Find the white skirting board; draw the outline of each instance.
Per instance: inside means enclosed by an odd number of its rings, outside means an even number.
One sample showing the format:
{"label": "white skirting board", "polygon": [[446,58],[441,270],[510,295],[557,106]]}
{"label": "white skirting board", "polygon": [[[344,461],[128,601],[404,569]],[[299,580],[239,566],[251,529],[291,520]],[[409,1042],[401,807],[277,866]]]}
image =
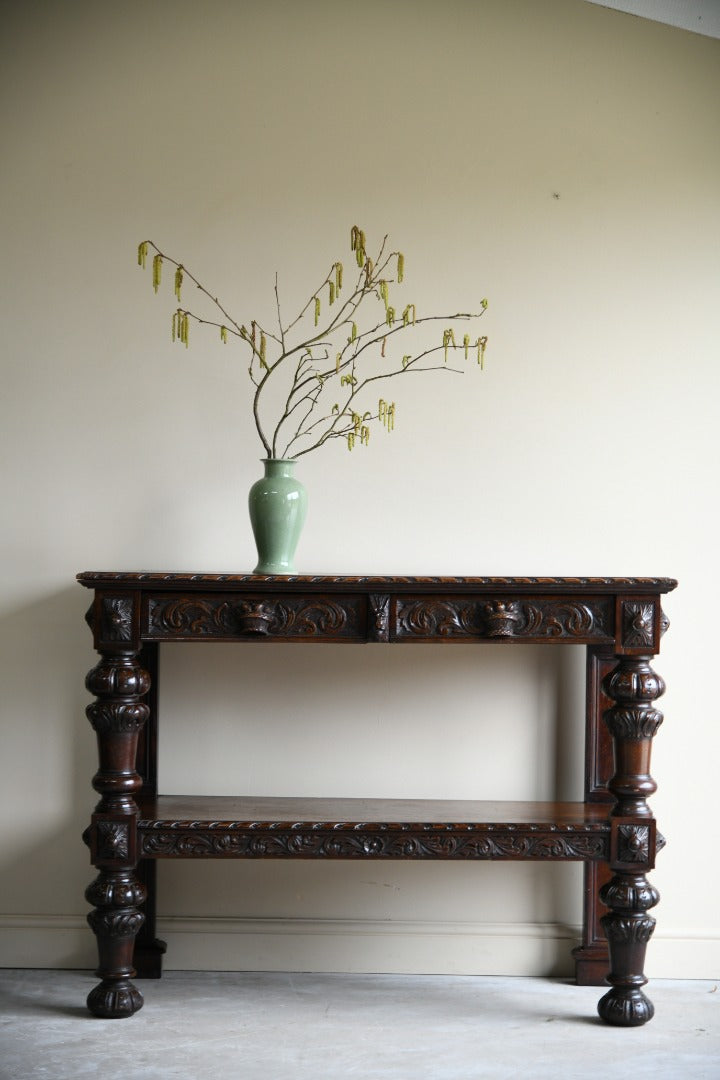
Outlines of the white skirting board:
{"label": "white skirting board", "polygon": [[[366,920],[325,920],[166,918],[158,921],[158,935],[169,944],[164,964],[168,970],[241,970],[535,976],[573,976],[572,947],[579,942],[580,929],[559,924],[390,922]],[[0,967],[26,968],[94,968],[97,963],[94,938],[83,916],[35,916],[0,916]],[[720,979],[720,935],[715,931],[658,929],[648,946],[646,974],[651,978]]]}

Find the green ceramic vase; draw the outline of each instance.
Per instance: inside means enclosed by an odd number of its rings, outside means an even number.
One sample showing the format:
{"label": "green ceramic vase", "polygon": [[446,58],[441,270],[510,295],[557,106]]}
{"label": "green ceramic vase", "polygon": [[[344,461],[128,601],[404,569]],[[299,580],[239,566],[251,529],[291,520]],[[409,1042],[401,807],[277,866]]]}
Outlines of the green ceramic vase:
{"label": "green ceramic vase", "polygon": [[257,574],[282,575],[296,575],[294,563],[295,552],[305,518],[307,506],[307,494],[304,485],[294,477],[295,459],[263,459],[264,476],[253,484],[249,494],[249,512],[258,554],[258,563],[253,572]]}

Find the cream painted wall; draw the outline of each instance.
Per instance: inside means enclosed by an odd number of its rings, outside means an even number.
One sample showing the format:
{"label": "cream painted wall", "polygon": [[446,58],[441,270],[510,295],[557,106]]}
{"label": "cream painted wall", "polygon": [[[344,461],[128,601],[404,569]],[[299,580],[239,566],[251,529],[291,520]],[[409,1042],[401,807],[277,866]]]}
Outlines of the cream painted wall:
{"label": "cream painted wall", "polygon": [[[134,263],[135,244],[146,235],[188,262],[243,318],[270,317],[275,269],[289,310],[346,250],[349,225],[360,223],[371,242],[387,231],[407,257],[407,293],[426,311],[490,300],[488,370],[402,387],[396,433],[351,456],[339,445],[302,461],[312,506],[297,559],[305,572],[670,575],[682,583],[666,604],[673,625],[656,666],[669,685],[653,766],[660,787],[652,802],[669,842],[654,877],[663,897],[646,969],[654,976],[716,977],[720,971],[718,827],[710,822],[713,766],[720,758],[710,679],[717,525],[718,276],[720,43],[574,0],[468,0],[344,3],[157,2],[45,4],[30,1],[5,8],[1,63],[3,288],[2,293],[3,588],[1,613],[3,802],[0,964],[81,966],[95,963],[82,894],[92,875],[80,838],[93,802],[94,749],[82,680],[94,660],[83,616],[88,598],[73,581],[80,569],[244,570],[253,565],[245,493],[260,471],[241,359],[197,333],[190,351],[171,346],[166,329],[171,297],[157,298]],[[275,653],[179,647],[164,654],[163,787],[182,790],[195,772],[207,792],[516,796],[575,795],[582,671],[580,651],[289,650]],[[537,973],[569,970],[568,951],[580,919],[578,867],[281,864],[162,866],[161,927],[171,946],[168,966]],[[275,677],[281,659],[294,677],[300,704]]]}

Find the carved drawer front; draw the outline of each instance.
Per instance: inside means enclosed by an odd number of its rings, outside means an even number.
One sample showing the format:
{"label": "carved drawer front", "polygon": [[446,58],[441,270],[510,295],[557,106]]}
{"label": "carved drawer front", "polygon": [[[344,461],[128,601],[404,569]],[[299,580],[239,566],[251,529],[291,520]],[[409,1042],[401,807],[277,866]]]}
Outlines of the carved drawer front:
{"label": "carved drawer front", "polygon": [[399,640],[427,640],[438,638],[465,640],[476,638],[495,640],[523,640],[593,642],[612,642],[614,634],[614,600],[606,596],[590,597],[582,601],[566,597],[517,599],[512,597],[493,596],[480,598],[456,597],[397,598],[393,636]]}
{"label": "carved drawer front", "polygon": [[311,596],[289,597],[221,595],[213,596],[153,596],[148,601],[145,622],[145,636],[154,640],[255,639],[320,640],[365,640],[367,619],[366,601],[363,597],[351,596],[317,597]]}

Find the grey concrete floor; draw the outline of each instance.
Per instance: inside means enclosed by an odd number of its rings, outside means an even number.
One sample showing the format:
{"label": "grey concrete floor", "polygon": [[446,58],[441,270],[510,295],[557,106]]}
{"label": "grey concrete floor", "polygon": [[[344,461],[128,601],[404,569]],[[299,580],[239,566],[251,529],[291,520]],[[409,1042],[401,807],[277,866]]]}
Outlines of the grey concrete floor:
{"label": "grey concrete floor", "polygon": [[595,1004],[602,991],[557,980],[487,977],[167,972],[160,981],[141,981],[145,1008],[128,1020],[100,1021],[85,1013],[84,998],[96,981],[88,972],[0,971],[0,1077],[4,1080],[153,1080],[217,1078],[251,1080],[466,1080],[522,1077],[526,1080],[616,1078],[620,1080],[720,1080],[720,988],[706,981],[655,981],[649,991],[657,1009],[654,1021],[639,1029],[611,1029],[596,1019]]}

